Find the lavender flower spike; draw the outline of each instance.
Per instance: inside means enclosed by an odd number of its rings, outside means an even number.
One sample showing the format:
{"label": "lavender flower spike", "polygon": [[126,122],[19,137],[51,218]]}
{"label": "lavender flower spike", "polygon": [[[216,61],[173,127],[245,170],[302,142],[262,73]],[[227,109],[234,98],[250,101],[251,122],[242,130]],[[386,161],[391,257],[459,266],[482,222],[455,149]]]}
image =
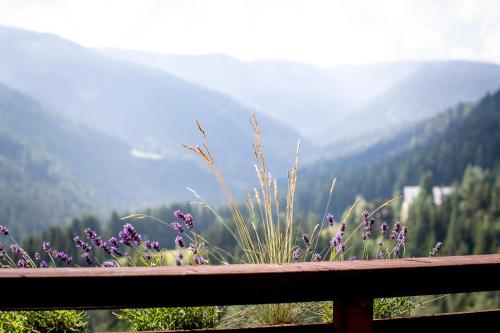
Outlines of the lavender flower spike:
{"label": "lavender flower spike", "polygon": [[385,235],[388,228],[388,224],[384,222],[384,223],[381,224],[380,228],[380,232],[383,237]]}
{"label": "lavender flower spike", "polygon": [[42,268],[48,268],[49,266],[47,262],[43,260],[40,262],[40,263],[39,267]]}
{"label": "lavender flower spike", "polygon": [[196,257],[195,258],[195,263],[198,265],[204,265],[208,264],[208,261],[204,258],[200,256]]}
{"label": "lavender flower spike", "polygon": [[42,247],[45,252],[50,252],[51,250],[50,243],[48,242],[43,242]]}
{"label": "lavender flower spike", "polygon": [[434,248],[431,250],[430,255],[431,256],[435,256],[437,252],[439,252],[443,249],[441,248],[445,245],[441,242],[437,242]]}
{"label": "lavender flower spike", "polygon": [[66,252],[58,251],[54,250],[53,253],[54,257],[59,260],[67,264],[71,264],[72,262],[72,257],[65,253]]}
{"label": "lavender flower spike", "polygon": [[0,225],[0,234],[3,233],[4,235],[8,235],[9,233],[9,229],[6,227],[2,225]]}
{"label": "lavender flower spike", "polygon": [[198,253],[197,252],[197,248],[195,244],[190,243],[188,249],[194,254]]}
{"label": "lavender flower spike", "polygon": [[301,258],[302,254],[302,250],[297,246],[295,246],[292,250],[292,257],[295,262],[299,262]]}
{"label": "lavender flower spike", "polygon": [[117,239],[115,237],[111,237],[108,241],[109,245],[110,243],[112,247],[116,247],[117,248],[119,247],[119,243]]}
{"label": "lavender flower spike", "polygon": [[79,238],[81,237],[75,236],[73,239],[77,248],[81,248],[84,252],[89,252],[91,249],[90,245],[85,242],[84,241]]}
{"label": "lavender flower spike", "polygon": [[182,220],[190,230],[191,229],[194,227],[193,218],[191,214],[187,213],[185,214],[183,213],[179,210],[175,210],[173,213],[174,216]]}
{"label": "lavender flower spike", "polygon": [[28,268],[28,262],[26,260],[22,259],[20,259],[17,264],[19,268]]}
{"label": "lavender flower spike", "polygon": [[158,252],[162,251],[161,250],[159,243],[159,242],[156,241],[146,240],[145,245],[147,249],[151,250],[153,249],[157,251]]}
{"label": "lavender flower spike", "polygon": [[113,261],[105,261],[102,265],[102,267],[110,268],[111,267],[118,267],[118,265]]}
{"label": "lavender flower spike", "polygon": [[333,226],[334,222],[334,217],[331,213],[327,213],[326,218],[326,219],[330,225],[331,226]]}
{"label": "lavender flower spike", "polygon": [[184,231],[184,230],[181,224],[177,222],[172,222],[171,225],[173,229],[180,233],[183,233]]}
{"label": "lavender flower spike", "polygon": [[175,239],[175,244],[179,246],[180,247],[184,247],[184,242],[182,237],[181,236],[177,236]]}
{"label": "lavender flower spike", "polygon": [[81,256],[82,259],[86,264],[90,266],[92,265],[92,261],[88,252],[84,252]]}
{"label": "lavender flower spike", "polygon": [[128,246],[138,245],[141,244],[142,240],[142,236],[136,232],[136,231],[133,225],[129,223],[127,223],[119,233],[119,237],[121,238],[122,243]]}
{"label": "lavender flower spike", "polygon": [[124,254],[118,247],[111,247],[111,252],[112,254],[117,256],[120,257],[127,255],[126,251]]}

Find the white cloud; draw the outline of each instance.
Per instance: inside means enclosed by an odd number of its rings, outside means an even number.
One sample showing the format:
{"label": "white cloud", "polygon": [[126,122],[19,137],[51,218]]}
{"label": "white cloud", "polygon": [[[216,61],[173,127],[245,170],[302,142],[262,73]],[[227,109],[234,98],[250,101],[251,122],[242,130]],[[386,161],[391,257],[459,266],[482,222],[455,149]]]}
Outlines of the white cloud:
{"label": "white cloud", "polygon": [[279,58],[328,65],[344,63],[364,63],[411,59],[439,59],[462,58],[500,62],[500,1],[491,0],[473,1],[466,0],[452,1],[391,0],[365,1],[273,0],[189,0],[183,1],[147,0],[0,0],[0,24],[16,26],[39,31],[51,32],[90,47],[116,47],[172,53],[194,54],[216,52],[225,53],[243,59]]}

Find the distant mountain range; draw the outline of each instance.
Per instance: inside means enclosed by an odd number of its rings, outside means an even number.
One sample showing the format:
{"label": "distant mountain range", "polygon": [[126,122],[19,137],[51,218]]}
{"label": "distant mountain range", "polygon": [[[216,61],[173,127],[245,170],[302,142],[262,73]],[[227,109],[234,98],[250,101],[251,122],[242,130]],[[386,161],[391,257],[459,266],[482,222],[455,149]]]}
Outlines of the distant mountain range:
{"label": "distant mountain range", "polygon": [[326,69],[304,64],[281,61],[256,61],[244,62],[224,55],[214,54],[195,56],[169,55],[111,49],[102,49],[102,53],[114,58],[162,70],[203,86],[226,93],[246,105],[288,124],[317,145],[325,146],[332,144],[326,152],[334,158],[364,148],[433,116],[460,102],[477,100],[488,91],[493,92],[500,88],[500,66],[495,64],[461,61],[401,62],[371,65],[341,66]]}
{"label": "distant mountain range", "polygon": [[[133,149],[175,160],[192,158],[192,154],[181,148],[181,144],[198,144],[200,137],[193,122],[198,119],[205,128],[211,145],[228,177],[239,187],[248,186],[248,180],[254,177],[253,161],[251,144],[254,140],[248,118],[256,112],[261,125],[269,163],[278,169],[286,169],[292,160],[300,133],[287,126],[240,104],[228,96],[191,83],[167,73],[146,67],[112,59],[99,53],[53,35],[38,33],[0,26],[0,48],[2,52],[0,59],[0,81],[35,98],[51,110],[125,142]],[[311,153],[315,150],[306,140],[302,140],[306,152]]]}
{"label": "distant mountain range", "polygon": [[[0,224],[8,224],[21,231],[31,231],[86,212],[135,209],[164,203],[191,199],[193,195],[184,188],[188,185],[214,204],[221,204],[221,196],[209,172],[182,144],[196,145],[201,140],[193,121],[199,119],[205,128],[209,142],[230,185],[240,193],[255,184],[252,150],[253,135],[248,119],[255,112],[262,127],[263,142],[269,170],[282,175],[294,157],[297,140],[301,137],[302,149],[301,158],[307,162],[299,175],[305,179],[306,189],[299,193],[300,205],[316,209],[310,202],[319,199],[316,195],[331,176],[339,176],[339,186],[346,184],[345,198],[360,194],[385,196],[405,182],[414,182],[423,169],[433,167],[420,150],[439,148],[451,127],[465,129],[486,125],[468,116],[471,107],[463,105],[451,113],[438,114],[460,101],[472,101],[500,87],[500,65],[460,61],[444,62],[408,62],[360,66],[344,66],[328,69],[281,61],[243,62],[223,55],[187,56],[161,55],[128,51],[88,49],[56,36],[0,26]],[[452,166],[460,169],[470,156],[461,155],[461,159]],[[453,149],[467,144],[456,135],[452,138],[461,144]],[[441,152],[431,155],[443,164]],[[480,146],[476,139],[468,137],[473,145]],[[491,146],[482,155],[491,156]],[[382,177],[373,170],[383,170]]]}

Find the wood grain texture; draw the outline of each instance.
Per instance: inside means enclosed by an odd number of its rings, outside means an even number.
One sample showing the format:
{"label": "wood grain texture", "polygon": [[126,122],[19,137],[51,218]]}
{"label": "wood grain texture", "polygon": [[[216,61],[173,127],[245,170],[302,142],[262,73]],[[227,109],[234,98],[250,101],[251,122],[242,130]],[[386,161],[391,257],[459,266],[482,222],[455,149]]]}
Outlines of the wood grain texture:
{"label": "wood grain texture", "polygon": [[307,263],[279,265],[243,265],[136,268],[67,268],[45,269],[0,269],[0,284],[4,290],[14,291],[4,294],[0,299],[0,309],[34,309],[79,308],[169,307],[176,306],[250,304],[332,300],[339,298],[365,299],[370,298],[496,290],[500,290],[500,255],[490,255],[411,259]]}

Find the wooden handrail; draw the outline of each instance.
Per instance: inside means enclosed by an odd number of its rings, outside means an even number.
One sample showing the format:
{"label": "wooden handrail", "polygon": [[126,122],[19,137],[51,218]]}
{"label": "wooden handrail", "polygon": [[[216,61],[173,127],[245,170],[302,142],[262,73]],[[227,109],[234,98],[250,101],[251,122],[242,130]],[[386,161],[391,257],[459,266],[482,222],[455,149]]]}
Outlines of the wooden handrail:
{"label": "wooden handrail", "polygon": [[234,265],[212,266],[107,268],[4,269],[0,269],[0,284],[3,290],[11,291],[0,296],[0,310],[86,309],[223,305],[276,303],[335,300],[334,321],[338,332],[364,331],[373,332],[372,303],[373,298],[496,290],[500,290],[500,254],[487,255],[387,260],[330,262],[273,265]]}

